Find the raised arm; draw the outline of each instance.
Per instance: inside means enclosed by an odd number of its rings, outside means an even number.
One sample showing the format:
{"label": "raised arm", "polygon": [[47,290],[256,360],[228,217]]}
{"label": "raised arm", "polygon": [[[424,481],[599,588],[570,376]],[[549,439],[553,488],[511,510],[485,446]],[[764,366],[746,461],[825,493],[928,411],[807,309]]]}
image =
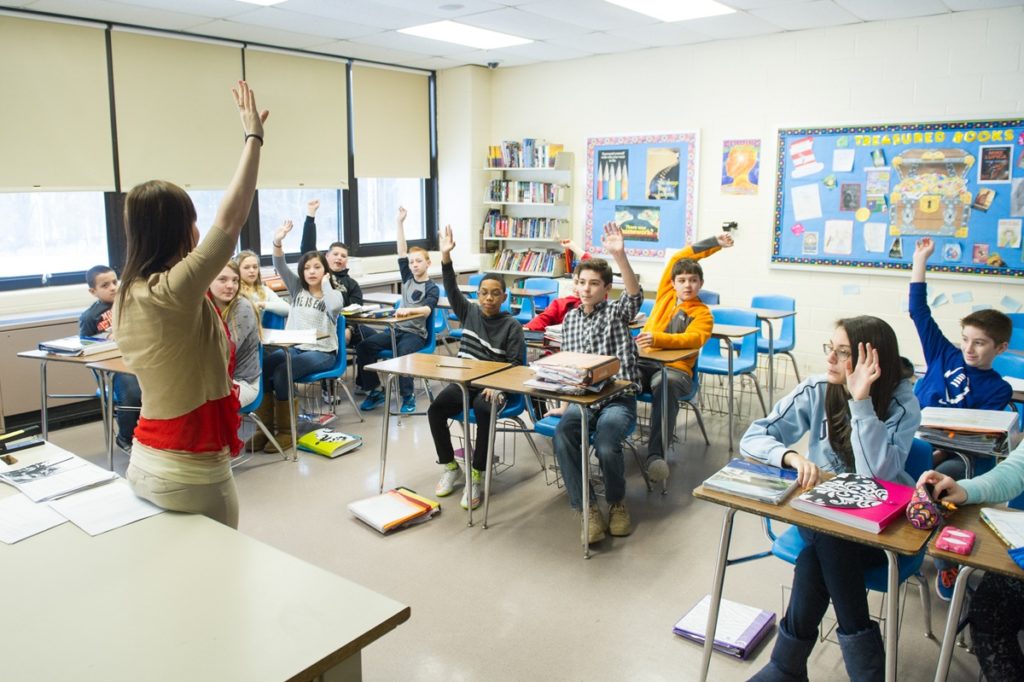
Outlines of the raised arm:
{"label": "raised arm", "polygon": [[301,283],[297,274],[287,265],[283,248],[283,240],[292,229],[293,225],[292,221],[286,220],[282,225],[275,233],[273,239],[273,264],[278,273],[282,278],[293,300],[301,288]]}
{"label": "raised arm", "polygon": [[300,253],[305,253],[316,249],[316,228],[315,217],[320,204],[319,199],[313,199],[308,202],[300,246]]}
{"label": "raised arm", "polygon": [[714,237],[710,237],[695,243],[687,245],[672,256],[666,264],[659,282],[656,299],[660,299],[670,293],[674,293],[672,271],[675,264],[681,259],[699,260],[714,254],[724,248],[731,248],[734,244],[733,237],[726,231]]}
{"label": "raised arm", "polygon": [[471,304],[459,289],[451,257],[451,251],[456,247],[451,226],[447,224],[439,237],[439,248],[441,252],[442,274],[442,279],[451,309],[462,322],[466,315]]}
{"label": "raised arm", "polygon": [[237,89],[231,89],[238,107],[245,137],[242,154],[233,177],[218,208],[214,221],[214,227],[225,232],[234,240],[238,239],[241,229],[249,214],[256,185],[261,152],[264,136],[263,124],[269,115],[268,111],[259,112],[256,106],[254,94],[245,81],[239,81]]}
{"label": "raised arm", "polygon": [[926,281],[926,264],[928,259],[935,251],[935,242],[930,238],[925,237],[921,239],[917,240],[913,257],[911,281],[913,283]]}
{"label": "raised arm", "polygon": [[909,293],[908,308],[911,318],[915,325],[927,361],[931,361],[945,351],[952,345],[935,322],[928,305],[925,278],[927,258],[934,252],[935,244],[930,238],[924,238],[917,241],[913,258],[913,267]]}
{"label": "raised arm", "polygon": [[397,255],[399,258],[403,258],[407,256],[408,252],[404,231],[404,223],[407,216],[407,210],[399,206],[397,218],[397,234],[396,238],[397,244]]}
{"label": "raised arm", "polygon": [[613,222],[605,223],[602,239],[602,245],[614,260],[619,268],[623,280],[625,292],[631,296],[638,296],[641,292],[639,282],[625,253],[624,240],[621,230],[618,225]]}

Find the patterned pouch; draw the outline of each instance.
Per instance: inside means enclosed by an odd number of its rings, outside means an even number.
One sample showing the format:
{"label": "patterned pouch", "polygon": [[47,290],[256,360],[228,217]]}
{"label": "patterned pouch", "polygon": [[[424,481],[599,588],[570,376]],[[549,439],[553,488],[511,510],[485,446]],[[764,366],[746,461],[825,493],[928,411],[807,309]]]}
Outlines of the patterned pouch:
{"label": "patterned pouch", "polygon": [[933,500],[926,489],[922,486],[917,486],[914,493],[906,509],[906,516],[913,527],[920,530],[930,530],[939,526],[943,520],[945,509]]}

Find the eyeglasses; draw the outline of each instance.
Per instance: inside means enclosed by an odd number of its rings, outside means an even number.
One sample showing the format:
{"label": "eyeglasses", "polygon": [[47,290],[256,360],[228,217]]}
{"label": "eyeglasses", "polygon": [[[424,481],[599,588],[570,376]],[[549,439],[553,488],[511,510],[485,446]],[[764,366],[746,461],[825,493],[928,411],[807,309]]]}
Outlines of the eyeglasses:
{"label": "eyeglasses", "polygon": [[849,360],[852,356],[852,351],[849,349],[840,348],[838,349],[834,347],[832,343],[828,342],[823,344],[823,350],[826,356],[830,355],[834,352],[837,358],[841,361]]}

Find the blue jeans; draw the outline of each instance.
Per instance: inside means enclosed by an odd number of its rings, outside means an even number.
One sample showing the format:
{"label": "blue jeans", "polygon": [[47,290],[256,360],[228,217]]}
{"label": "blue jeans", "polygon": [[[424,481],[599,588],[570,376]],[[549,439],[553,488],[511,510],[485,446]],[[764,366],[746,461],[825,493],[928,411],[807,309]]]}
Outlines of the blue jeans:
{"label": "blue jeans", "polygon": [[128,443],[132,442],[134,431],[140,416],[141,398],[141,389],[135,375],[116,373],[113,379],[114,396],[117,406],[137,409],[115,411],[118,428],[118,438],[122,441]]}
{"label": "blue jeans", "polygon": [[[287,401],[289,396],[289,390],[285,357],[285,350],[278,348],[264,358],[263,374],[266,381],[265,388],[266,393],[273,392],[276,400],[281,401]],[[335,365],[337,358],[337,352],[309,351],[302,350],[295,348],[288,348],[292,356],[293,379],[298,379],[311,374],[325,371],[331,369]]]}
{"label": "blue jeans", "polygon": [[[376,372],[366,371],[365,366],[376,361],[381,351],[392,351],[390,331],[382,331],[364,337],[356,348],[357,376],[356,381],[358,385],[368,392],[380,387],[380,380]],[[426,344],[426,340],[416,334],[396,329],[396,343],[398,356],[408,355],[422,349]],[[399,380],[400,393],[403,397],[413,395],[414,386],[412,377],[401,376]]]}
{"label": "blue jeans", "polygon": [[858,633],[870,627],[870,619],[864,577],[867,569],[887,562],[882,551],[826,534],[800,528],[799,532],[806,545],[797,559],[790,600],[785,616],[785,626],[788,633],[800,640],[815,640],[818,628],[831,599],[836,616],[840,633],[850,635]]}
{"label": "blue jeans", "polygon": [[[623,444],[628,433],[636,426],[636,400],[634,396],[618,396],[598,409],[586,409],[588,428],[604,477],[606,499],[610,505],[622,502],[625,496],[625,482],[623,452]],[[582,510],[582,468],[580,447],[583,414],[579,406],[571,404],[560,420],[553,439],[554,451],[561,470],[571,507],[575,510]],[[590,492],[591,504],[597,500],[592,486]]]}

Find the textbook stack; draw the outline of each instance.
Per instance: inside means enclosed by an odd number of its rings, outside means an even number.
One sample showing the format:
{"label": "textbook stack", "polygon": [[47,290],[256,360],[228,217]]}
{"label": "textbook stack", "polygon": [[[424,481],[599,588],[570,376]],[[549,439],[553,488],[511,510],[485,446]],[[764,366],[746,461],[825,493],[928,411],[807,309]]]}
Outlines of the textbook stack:
{"label": "textbook stack", "polygon": [[1021,441],[1021,434],[1019,430],[1017,413],[1008,411],[926,407],[921,411],[921,424],[917,435],[935,447],[974,454],[1003,457]]}
{"label": "textbook stack", "polygon": [[543,390],[567,394],[580,395],[590,392],[598,392],[603,389],[605,382],[613,377],[620,370],[620,362],[616,356],[605,356],[561,351],[532,362],[531,366],[536,373],[536,378],[525,382],[525,385]]}
{"label": "textbook stack", "polygon": [[71,356],[86,356],[118,349],[115,341],[104,338],[71,336],[60,339],[39,343],[38,350],[52,354]]}
{"label": "textbook stack", "polygon": [[489,168],[553,168],[558,153],[564,149],[563,144],[550,144],[545,141],[532,138],[526,138],[521,141],[504,141],[499,145],[489,146],[487,164]]}
{"label": "textbook stack", "polygon": [[564,201],[560,185],[548,182],[542,182],[496,179],[491,181],[488,195],[489,201],[499,203],[554,204]]}
{"label": "textbook stack", "polygon": [[384,534],[394,530],[423,522],[431,518],[441,510],[438,502],[421,496],[408,488],[398,487],[376,496],[350,503],[347,509],[360,520]]}

